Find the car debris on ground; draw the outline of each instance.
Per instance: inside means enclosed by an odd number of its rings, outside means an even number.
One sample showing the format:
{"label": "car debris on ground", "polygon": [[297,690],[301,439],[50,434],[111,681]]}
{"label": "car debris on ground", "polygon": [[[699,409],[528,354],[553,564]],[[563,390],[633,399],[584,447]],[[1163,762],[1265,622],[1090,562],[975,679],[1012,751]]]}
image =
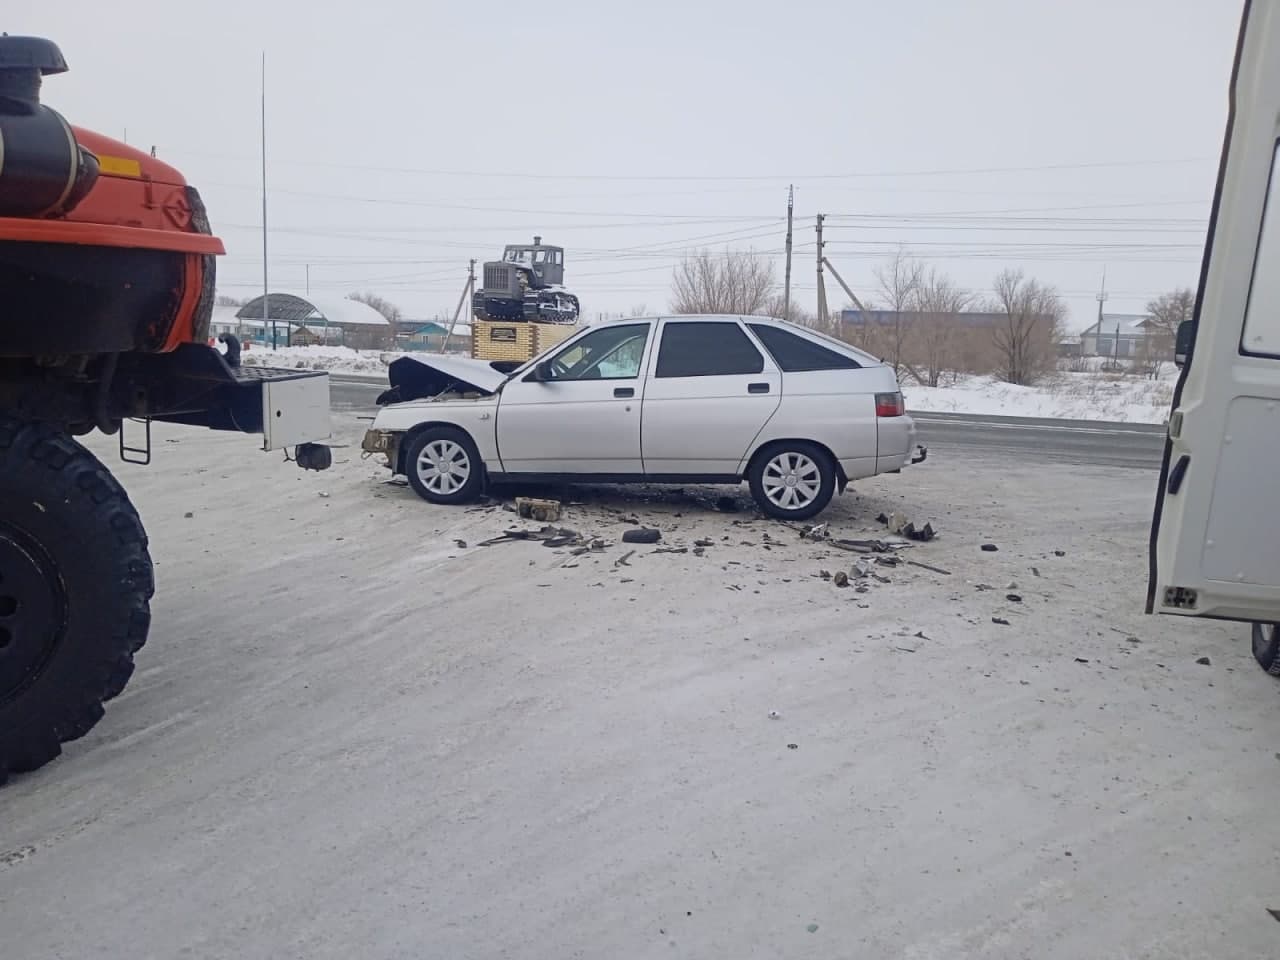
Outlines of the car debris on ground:
{"label": "car debris on ground", "polygon": [[652,544],[661,541],[661,532],[654,528],[639,527],[624,532],[622,536],[622,542],[627,543]]}
{"label": "car debris on ground", "polygon": [[918,528],[908,517],[895,511],[889,514],[882,513],[877,517],[877,521],[884,524],[891,533],[902,536],[910,540],[925,542],[933,540],[937,535],[931,522],[926,522],[923,526]]}
{"label": "car debris on ground", "polygon": [[517,497],[515,501],[515,511],[520,517],[546,523],[560,520],[562,513],[562,503],[557,500]]}

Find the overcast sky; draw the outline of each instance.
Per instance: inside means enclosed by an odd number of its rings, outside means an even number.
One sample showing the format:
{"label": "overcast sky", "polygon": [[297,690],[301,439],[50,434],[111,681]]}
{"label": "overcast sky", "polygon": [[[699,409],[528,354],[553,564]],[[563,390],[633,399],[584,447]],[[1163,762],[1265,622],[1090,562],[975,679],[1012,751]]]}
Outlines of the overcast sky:
{"label": "overcast sky", "polygon": [[[1061,290],[1077,329],[1091,322],[1104,265],[1111,311],[1138,311],[1161,290],[1195,283],[1226,113],[1227,89],[1241,4],[1233,0],[848,0],[836,3],[687,0],[446,3],[400,0],[180,3],[169,0],[7,0],[5,30],[49,36],[61,45],[72,72],[46,81],[44,100],[77,124],[126,139],[177,165],[200,190],[229,253],[220,266],[220,291],[244,297],[261,291],[260,58],[266,52],[271,289],[302,291],[309,265],[313,293],[377,290],[417,318],[453,312],[471,256],[482,261],[536,234],[567,248],[567,278],[587,314],[667,307],[672,265],[690,246],[753,248],[782,260],[787,184],[796,184],[795,297],[814,308],[814,213],[828,213],[827,254],[857,292],[875,299],[874,267],[900,244],[981,293],[1003,267],[1019,267]],[[833,307],[846,299],[829,281]]]}

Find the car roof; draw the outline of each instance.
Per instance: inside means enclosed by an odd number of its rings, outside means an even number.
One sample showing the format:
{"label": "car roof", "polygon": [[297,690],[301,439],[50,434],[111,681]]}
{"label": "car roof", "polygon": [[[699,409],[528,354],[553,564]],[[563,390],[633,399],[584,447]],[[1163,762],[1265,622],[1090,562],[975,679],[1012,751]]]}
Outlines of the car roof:
{"label": "car roof", "polygon": [[641,321],[673,320],[742,322],[763,323],[807,329],[796,324],[777,318],[765,316],[726,314],[659,314],[653,315],[609,317],[593,322],[592,325],[616,324]]}

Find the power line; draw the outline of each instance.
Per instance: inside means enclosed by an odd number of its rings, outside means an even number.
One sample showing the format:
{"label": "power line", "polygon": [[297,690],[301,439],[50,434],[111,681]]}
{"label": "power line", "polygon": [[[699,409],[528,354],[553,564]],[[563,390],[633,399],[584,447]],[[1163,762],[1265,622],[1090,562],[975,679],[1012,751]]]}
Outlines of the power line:
{"label": "power line", "polygon": [[[555,181],[661,182],[676,181],[701,182],[801,181],[859,179],[886,179],[943,176],[987,175],[1012,173],[1145,167],[1211,163],[1214,157],[1191,157],[1132,160],[1112,160],[1013,166],[981,167],[801,174],[786,172],[771,174],[643,174],[538,173],[525,170],[509,171],[488,171],[372,165],[320,160],[276,160],[280,164],[308,167],[435,176],[521,179]],[[172,151],[181,154],[244,160],[243,155],[210,153],[179,148]]]}

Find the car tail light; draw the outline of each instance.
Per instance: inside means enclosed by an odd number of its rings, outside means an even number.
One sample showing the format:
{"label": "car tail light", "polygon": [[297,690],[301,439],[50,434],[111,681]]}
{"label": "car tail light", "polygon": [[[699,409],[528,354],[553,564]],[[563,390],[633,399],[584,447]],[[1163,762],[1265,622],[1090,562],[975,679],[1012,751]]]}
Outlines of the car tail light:
{"label": "car tail light", "polygon": [[879,393],[875,395],[876,413],[877,417],[896,417],[905,415],[905,406],[901,391],[891,393]]}

